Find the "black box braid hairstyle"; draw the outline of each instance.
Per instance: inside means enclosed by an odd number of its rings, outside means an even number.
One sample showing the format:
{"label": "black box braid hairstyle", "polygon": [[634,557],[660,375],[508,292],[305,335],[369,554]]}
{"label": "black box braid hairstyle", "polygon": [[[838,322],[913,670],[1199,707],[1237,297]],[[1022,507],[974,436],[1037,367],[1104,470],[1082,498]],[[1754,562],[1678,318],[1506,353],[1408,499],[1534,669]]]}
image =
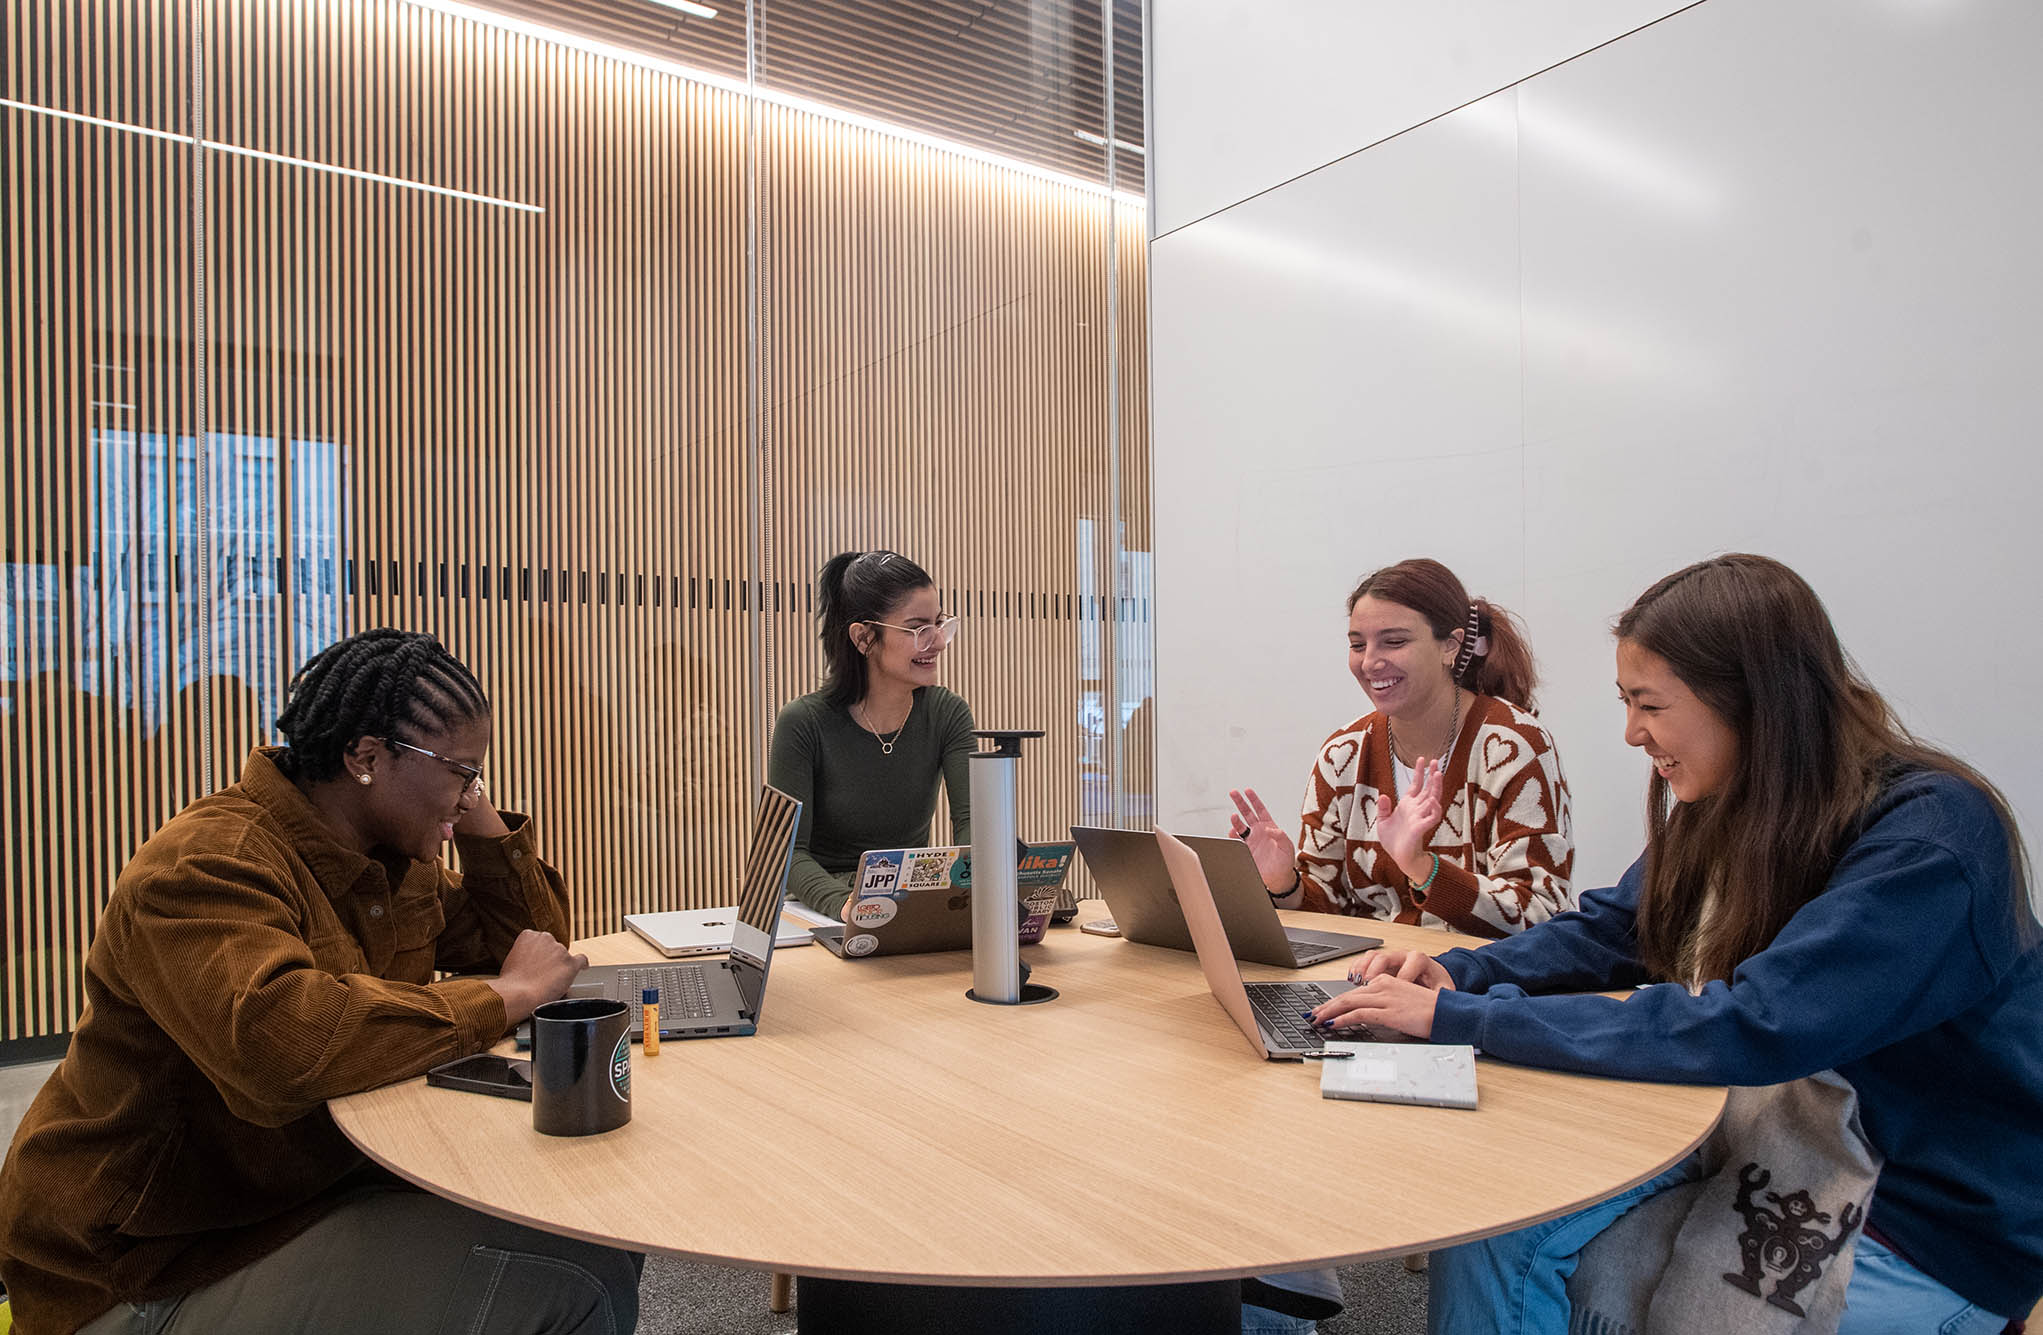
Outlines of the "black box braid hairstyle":
{"label": "black box braid hairstyle", "polygon": [[321,781],[341,772],[343,752],[358,738],[410,740],[401,735],[417,729],[435,730],[488,715],[490,705],[478,679],[430,634],[379,627],[336,642],[307,661],[292,678],[276,726],[289,743],[280,765],[295,780]]}

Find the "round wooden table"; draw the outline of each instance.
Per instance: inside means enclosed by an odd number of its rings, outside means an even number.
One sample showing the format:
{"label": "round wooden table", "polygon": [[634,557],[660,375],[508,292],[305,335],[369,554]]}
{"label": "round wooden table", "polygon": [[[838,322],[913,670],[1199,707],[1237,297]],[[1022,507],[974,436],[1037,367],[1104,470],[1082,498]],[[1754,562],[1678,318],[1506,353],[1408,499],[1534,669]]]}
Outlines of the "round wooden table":
{"label": "round wooden table", "polygon": [[[493,1215],[620,1247],[812,1277],[943,1286],[1067,1287],[1185,1284],[1406,1254],[1509,1230],[1595,1202],[1656,1174],[1698,1144],[1721,1115],[1723,1089],[1610,1081],[1480,1060],[1475,1111],[1322,1100],[1317,1063],[1260,1061],[1211,996],[1194,955],[1056,928],[1024,957],[1061,996],[1044,1006],[994,1007],[968,1001],[968,953],[843,961],[814,945],[775,951],[758,1035],[665,1043],[655,1058],[634,1052],[632,1123],[604,1136],[559,1140],[533,1132],[529,1105],[405,1082],[332,1102],[337,1124],[372,1159],[420,1186]],[[1286,913],[1292,923],[1362,933],[1434,951],[1473,941],[1395,924]],[[638,938],[623,933],[582,943],[597,964],[652,958]],[[1347,960],[1296,973],[1245,963],[1249,980],[1341,976]]]}

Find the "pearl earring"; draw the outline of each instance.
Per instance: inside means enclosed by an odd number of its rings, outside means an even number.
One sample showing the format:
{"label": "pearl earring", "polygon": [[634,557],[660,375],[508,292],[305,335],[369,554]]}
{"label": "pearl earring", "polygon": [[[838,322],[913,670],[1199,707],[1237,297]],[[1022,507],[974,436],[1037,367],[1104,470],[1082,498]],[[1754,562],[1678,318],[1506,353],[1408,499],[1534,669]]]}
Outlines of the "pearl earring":
{"label": "pearl earring", "polygon": [[372,783],[372,776],[367,773],[363,773],[357,776],[358,782],[362,785],[366,786]]}

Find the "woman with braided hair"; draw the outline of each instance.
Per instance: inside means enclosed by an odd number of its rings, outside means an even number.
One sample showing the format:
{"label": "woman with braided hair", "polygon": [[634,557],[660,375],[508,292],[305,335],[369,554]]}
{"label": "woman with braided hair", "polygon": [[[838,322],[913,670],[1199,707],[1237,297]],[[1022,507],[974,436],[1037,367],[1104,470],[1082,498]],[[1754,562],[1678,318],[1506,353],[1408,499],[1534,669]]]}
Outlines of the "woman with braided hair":
{"label": "woman with braided hair", "polygon": [[[85,961],[86,1010],[64,1058],[23,1119],[0,1175],[0,1269],[23,1335],[306,1330],[629,1331],[636,1323],[637,1261],[628,1254],[511,1225],[411,1189],[368,1164],[336,1128],[324,1103],[490,1047],[537,1005],[562,995],[585,961],[561,944],[572,937],[562,879],[536,855],[529,821],[491,805],[481,771],[491,736],[490,704],[475,677],[431,636],[386,629],[359,633],[317,654],[295,676],[277,726],[290,745],[253,751],[238,782],[187,807],[148,840],[121,874]],[[447,871],[439,857],[448,840],[458,845],[463,873]]]}
{"label": "woman with braided hair", "polygon": [[1510,614],[1481,598],[1471,598],[1459,579],[1439,561],[1421,558],[1382,568],[1361,581],[1347,599],[1349,666],[1374,711],[1334,732],[1320,748],[1305,796],[1300,843],[1295,845],[1252,789],[1233,792],[1232,833],[1249,843],[1273,900],[1281,906],[1421,923],[1497,939],[1573,908],[1571,803],[1555,743],[1533,714],[1535,678],[1530,647]]}

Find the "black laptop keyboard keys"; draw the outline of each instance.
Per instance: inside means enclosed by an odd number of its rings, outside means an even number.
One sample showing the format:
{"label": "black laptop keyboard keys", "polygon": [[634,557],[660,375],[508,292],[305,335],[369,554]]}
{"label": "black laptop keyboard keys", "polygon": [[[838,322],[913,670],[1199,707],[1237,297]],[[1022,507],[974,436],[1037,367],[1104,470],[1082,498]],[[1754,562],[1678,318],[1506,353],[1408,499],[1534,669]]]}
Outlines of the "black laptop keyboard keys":
{"label": "black laptop keyboard keys", "polygon": [[619,991],[632,1007],[632,1024],[634,1032],[640,1027],[639,997],[646,987],[659,988],[659,1002],[663,1028],[669,1019],[703,1018],[713,1014],[705,974],[705,966],[701,964],[677,964],[618,970],[617,981]]}
{"label": "black laptop keyboard keys", "polygon": [[1304,1015],[1328,1000],[1328,994],[1316,985],[1283,983],[1251,983],[1245,985],[1252,1006],[1265,1029],[1280,1040],[1280,1045],[1288,1049],[1318,1049],[1324,1046],[1324,1037],[1312,1028]]}

